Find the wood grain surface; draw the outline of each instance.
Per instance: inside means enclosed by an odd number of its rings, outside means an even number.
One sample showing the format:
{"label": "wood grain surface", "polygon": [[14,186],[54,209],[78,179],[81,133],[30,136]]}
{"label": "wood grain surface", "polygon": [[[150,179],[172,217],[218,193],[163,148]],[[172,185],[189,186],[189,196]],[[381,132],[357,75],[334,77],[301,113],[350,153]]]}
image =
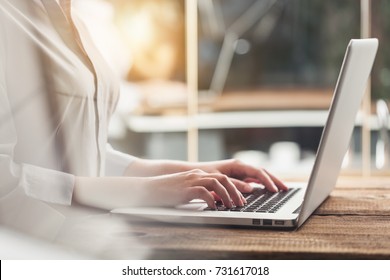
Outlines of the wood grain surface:
{"label": "wood grain surface", "polygon": [[[132,223],[131,230],[127,234],[136,237],[139,243],[152,249],[150,259],[390,259],[390,178],[383,177],[381,178],[343,178],[339,180],[337,187],[301,228],[295,231],[265,230],[242,228],[202,226],[175,225],[148,223]],[[133,246],[130,250],[137,250]]]}

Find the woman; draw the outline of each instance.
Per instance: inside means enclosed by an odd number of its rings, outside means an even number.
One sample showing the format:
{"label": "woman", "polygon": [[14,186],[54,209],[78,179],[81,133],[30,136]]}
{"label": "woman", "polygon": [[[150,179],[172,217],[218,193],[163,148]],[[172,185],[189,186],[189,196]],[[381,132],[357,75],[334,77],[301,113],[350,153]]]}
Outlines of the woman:
{"label": "woman", "polygon": [[247,182],[257,182],[274,192],[288,189],[283,183],[263,169],[257,169],[236,160],[229,160],[201,163],[161,160],[143,160],[113,150],[107,143],[107,126],[118,99],[118,84],[94,46],[84,26],[71,9],[71,0],[0,0],[0,166],[1,178],[0,198],[15,192],[47,202],[69,205],[73,202],[106,209],[138,205],[159,205],[172,206],[197,198],[205,200],[210,208],[215,208],[215,199],[221,199],[226,207],[241,206],[246,202],[241,193],[253,190]]}

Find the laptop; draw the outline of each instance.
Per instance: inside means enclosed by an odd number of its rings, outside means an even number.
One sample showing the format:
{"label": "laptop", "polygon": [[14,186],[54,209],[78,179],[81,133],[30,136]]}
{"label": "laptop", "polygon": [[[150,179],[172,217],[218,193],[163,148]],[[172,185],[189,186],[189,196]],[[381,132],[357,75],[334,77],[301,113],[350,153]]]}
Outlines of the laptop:
{"label": "laptop", "polygon": [[367,81],[373,65],[378,46],[378,39],[354,39],[349,42],[344,58],[334,93],[328,116],[322,135],[312,170],[308,182],[302,183],[287,183],[289,190],[284,192],[271,193],[259,187],[253,193],[245,195],[248,202],[246,206],[227,209],[220,204],[216,210],[209,209],[203,200],[194,200],[187,204],[178,206],[174,208],[144,207],[113,209],[111,213],[118,214],[164,222],[175,223],[244,226],[260,228],[276,228],[295,229],[301,226],[329,195],[336,183],[342,164],[344,156],[348,148],[353,130],[357,113],[367,86]]}

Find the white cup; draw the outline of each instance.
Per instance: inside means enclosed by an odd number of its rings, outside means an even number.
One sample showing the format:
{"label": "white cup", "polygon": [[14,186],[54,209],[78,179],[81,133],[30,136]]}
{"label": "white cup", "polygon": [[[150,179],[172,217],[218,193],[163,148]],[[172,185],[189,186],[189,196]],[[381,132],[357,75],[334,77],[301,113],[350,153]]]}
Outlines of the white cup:
{"label": "white cup", "polygon": [[258,168],[259,167],[263,166],[267,163],[268,159],[268,157],[266,153],[260,151],[252,150],[244,150],[236,152],[233,156],[233,158],[238,159],[247,164]]}
{"label": "white cup", "polygon": [[300,158],[300,148],[298,144],[294,142],[284,141],[286,142],[277,142],[271,145],[269,152],[270,160],[271,164],[279,168],[285,169],[289,168],[294,167],[299,164]]}

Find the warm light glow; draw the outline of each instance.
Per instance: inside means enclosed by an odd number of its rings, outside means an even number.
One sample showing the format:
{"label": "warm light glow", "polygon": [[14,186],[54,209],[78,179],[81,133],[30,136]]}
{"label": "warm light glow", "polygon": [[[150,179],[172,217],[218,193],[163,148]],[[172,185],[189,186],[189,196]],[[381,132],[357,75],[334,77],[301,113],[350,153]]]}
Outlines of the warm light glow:
{"label": "warm light glow", "polygon": [[171,79],[181,58],[179,54],[183,52],[184,43],[183,32],[184,25],[183,20],[183,12],[178,5],[176,1],[169,0],[161,1],[149,0],[139,1],[135,1],[127,2],[118,8],[118,13],[116,18],[116,22],[122,34],[123,39],[128,47],[131,51],[133,59],[131,74],[135,75],[137,79]]}
{"label": "warm light glow", "polygon": [[148,12],[144,10],[140,10],[139,12],[130,16],[121,18],[119,24],[125,36],[126,41],[131,45],[139,47],[145,46],[149,46],[153,41],[156,36],[156,30],[152,20],[151,16]]}

